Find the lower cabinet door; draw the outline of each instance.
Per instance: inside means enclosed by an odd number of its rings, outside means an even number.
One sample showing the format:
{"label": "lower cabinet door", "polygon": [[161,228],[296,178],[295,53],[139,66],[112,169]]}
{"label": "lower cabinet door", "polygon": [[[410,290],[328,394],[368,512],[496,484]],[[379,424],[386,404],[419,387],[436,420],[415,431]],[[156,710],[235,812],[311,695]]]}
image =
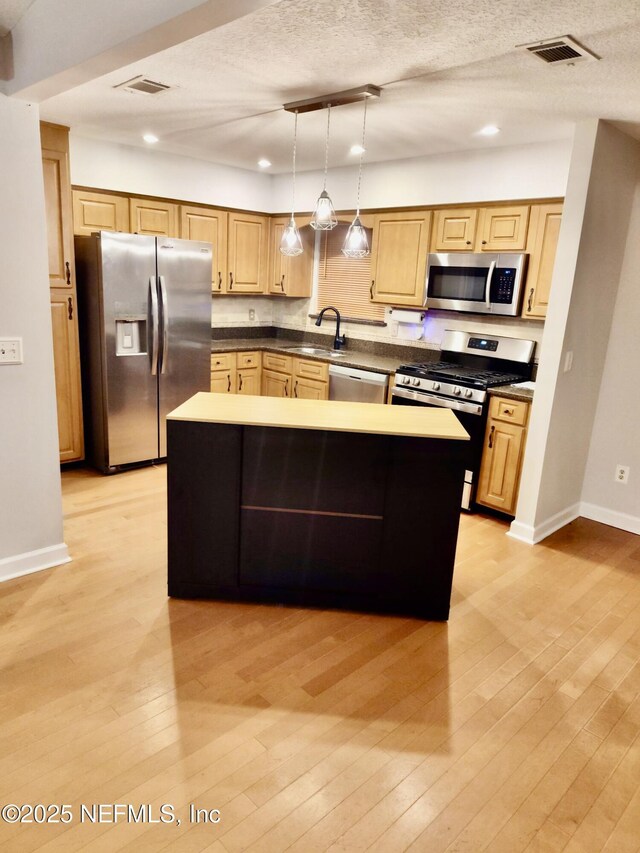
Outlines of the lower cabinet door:
{"label": "lower cabinet door", "polygon": [[328,383],[326,382],[310,379],[304,377],[296,376],[293,380],[293,394],[294,398],[321,400],[328,399]]}
{"label": "lower cabinet door", "polygon": [[292,397],[292,379],[291,375],[280,373],[263,368],[262,375],[262,395],[266,396],[283,397]]}
{"label": "lower cabinet door", "polygon": [[236,385],[235,371],[231,370],[226,370],[222,371],[211,371],[211,385],[210,390],[214,393],[234,393]]}
{"label": "lower cabinet door", "polygon": [[260,395],[261,391],[260,380],[260,373],[258,368],[237,369],[236,391],[238,394],[253,395]]}
{"label": "lower cabinet door", "polygon": [[511,515],[515,512],[521,464],[526,431],[523,427],[492,420],[488,422],[476,501]]}
{"label": "lower cabinet door", "polygon": [[84,456],[82,408],[77,310],[76,296],[67,290],[51,290],[50,294],[57,407],[60,461],[65,462],[81,460]]}

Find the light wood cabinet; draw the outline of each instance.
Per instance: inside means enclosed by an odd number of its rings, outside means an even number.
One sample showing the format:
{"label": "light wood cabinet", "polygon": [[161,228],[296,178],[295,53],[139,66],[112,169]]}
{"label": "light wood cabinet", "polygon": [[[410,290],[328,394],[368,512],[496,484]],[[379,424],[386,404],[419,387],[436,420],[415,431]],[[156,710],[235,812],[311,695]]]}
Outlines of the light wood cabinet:
{"label": "light wood cabinet", "polygon": [[529,261],[522,315],[528,318],[542,318],[546,316],[560,228],[562,212],[562,204],[532,205],[528,244]]}
{"label": "light wood cabinet", "polygon": [[64,287],[73,288],[75,284],[74,251],[73,242],[73,226],[68,149],[68,128],[41,123],[42,158],[47,231],[50,287]]}
{"label": "light wood cabinet", "polygon": [[259,351],[239,352],[237,358],[236,393],[250,395],[261,395],[261,355]]}
{"label": "light wood cabinet", "polygon": [[210,391],[216,393],[235,393],[236,389],[236,353],[219,353],[211,355],[211,380]]}
{"label": "light wood cabinet", "polygon": [[269,276],[267,289],[269,294],[290,297],[307,297],[311,295],[312,289],[312,280],[315,240],[315,233],[309,224],[296,220],[299,228],[303,245],[303,253],[295,257],[284,256],[280,251],[280,245],[283,231],[290,220],[289,216],[271,218],[270,224]]}
{"label": "light wood cabinet", "polygon": [[282,373],[263,368],[262,373],[262,382],[261,387],[262,395],[266,396],[281,397],[292,397],[292,378],[291,374]]}
{"label": "light wood cabinet", "polygon": [[228,271],[227,292],[239,294],[248,293],[265,293],[268,273],[269,217],[256,214],[228,213],[228,242],[227,265]]}
{"label": "light wood cabinet", "polygon": [[432,252],[467,251],[472,251],[475,243],[478,217],[478,208],[468,208],[466,209],[440,209],[434,211],[434,218],[432,248]]}
{"label": "light wood cabinet", "polygon": [[372,272],[371,301],[400,305],[422,306],[423,299],[427,258],[432,215],[430,211],[409,212],[377,214],[374,216],[371,268]]}
{"label": "light wood cabinet", "polygon": [[124,196],[75,189],[72,194],[73,200],[73,226],[75,235],[88,235],[101,230],[117,232],[129,232],[129,199]]}
{"label": "light wood cabinet", "polygon": [[57,409],[60,462],[66,462],[82,459],[84,454],[80,366],[76,296],[70,290],[61,288],[50,290],[50,296]]}
{"label": "light wood cabinet", "polygon": [[50,296],[60,458],[61,462],[82,460],[84,454],[84,447],[78,325],[73,236],[72,198],[70,185],[68,128],[43,122],[40,124],[49,264]]}
{"label": "light wood cabinet", "polygon": [[193,206],[180,205],[180,236],[185,239],[197,240],[211,243],[213,247],[212,276],[212,292],[217,293],[227,292],[227,240],[228,212],[217,209]]}
{"label": "light wood cabinet", "polygon": [[493,508],[509,515],[514,515],[516,507],[529,413],[529,403],[494,396],[491,400],[485,436],[485,440],[476,499],[477,503]]}
{"label": "light wood cabinet", "polygon": [[463,251],[520,252],[526,249],[530,209],[530,205],[510,205],[506,206],[453,209],[443,209],[434,211],[434,224],[432,246],[432,251],[437,252]]}
{"label": "light wood cabinet", "polygon": [[522,252],[526,249],[530,209],[529,205],[517,205],[501,207],[481,208],[479,212],[478,239],[475,246],[475,251],[510,252]]}
{"label": "light wood cabinet", "polygon": [[293,398],[323,400],[328,399],[328,363],[300,358],[295,358],[293,365]]}
{"label": "light wood cabinet", "polygon": [[158,200],[142,199],[133,197],[129,199],[130,228],[133,233],[160,236],[178,237],[178,206],[172,203]]}

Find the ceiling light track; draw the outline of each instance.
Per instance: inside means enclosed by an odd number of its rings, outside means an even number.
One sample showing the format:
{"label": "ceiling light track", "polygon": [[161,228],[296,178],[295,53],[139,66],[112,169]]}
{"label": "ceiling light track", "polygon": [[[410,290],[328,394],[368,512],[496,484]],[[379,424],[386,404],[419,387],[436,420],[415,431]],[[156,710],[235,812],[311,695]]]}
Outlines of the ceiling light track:
{"label": "ceiling light track", "polygon": [[285,111],[301,113],[315,111],[354,103],[361,102],[370,98],[375,98],[380,97],[382,88],[368,83],[367,85],[326,95],[318,96],[298,101],[286,103],[282,106]]}

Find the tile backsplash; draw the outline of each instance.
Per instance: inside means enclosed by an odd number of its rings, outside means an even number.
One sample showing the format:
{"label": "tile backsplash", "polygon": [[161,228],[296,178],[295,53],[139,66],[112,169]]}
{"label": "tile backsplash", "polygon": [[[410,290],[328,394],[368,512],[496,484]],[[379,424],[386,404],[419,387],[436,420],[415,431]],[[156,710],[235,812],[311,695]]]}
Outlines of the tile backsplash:
{"label": "tile backsplash", "polygon": [[[449,329],[460,330],[528,339],[536,341],[535,361],[539,360],[543,329],[543,322],[518,318],[497,318],[435,310],[428,311],[423,323],[408,324],[395,322],[390,308],[385,308],[385,327],[371,326],[345,322],[341,324],[341,331],[351,340],[379,341],[388,344],[400,344],[439,350],[444,330]],[[316,333],[320,331],[315,325],[315,320],[308,316],[315,311],[314,299],[284,299],[280,297],[215,296],[212,301],[212,327],[247,327],[274,326],[284,329],[299,330]],[[323,322],[321,330],[325,334],[335,328],[333,316],[329,315]]]}

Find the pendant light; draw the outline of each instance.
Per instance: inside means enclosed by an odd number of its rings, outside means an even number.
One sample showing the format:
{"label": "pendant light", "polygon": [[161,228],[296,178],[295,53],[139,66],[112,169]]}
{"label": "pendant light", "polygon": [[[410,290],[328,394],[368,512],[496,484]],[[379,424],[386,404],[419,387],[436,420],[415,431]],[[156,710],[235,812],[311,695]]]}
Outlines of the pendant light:
{"label": "pendant light", "polygon": [[326,231],[335,228],[338,222],[332,202],[326,190],[328,167],[328,158],[330,130],[330,120],[331,104],[327,104],[327,124],[325,148],[325,164],[323,189],[317,201],[316,207],[310,225],[316,230]]}
{"label": "pendant light", "polygon": [[365,96],[364,101],[364,107],[362,141],[361,151],[359,159],[359,169],[357,191],[356,215],[348,230],[346,238],[341,252],[348,258],[362,258],[368,256],[370,252],[366,231],[361,222],[360,217],[360,197],[362,166],[362,160],[365,149],[365,138],[367,99]]}
{"label": "pendant light", "polygon": [[290,221],[283,231],[280,244],[280,251],[283,255],[292,257],[300,255],[303,251],[303,247],[300,233],[296,225],[294,217],[295,203],[295,190],[296,156],[297,130],[298,110],[295,111],[294,132],[292,166],[292,211]]}

